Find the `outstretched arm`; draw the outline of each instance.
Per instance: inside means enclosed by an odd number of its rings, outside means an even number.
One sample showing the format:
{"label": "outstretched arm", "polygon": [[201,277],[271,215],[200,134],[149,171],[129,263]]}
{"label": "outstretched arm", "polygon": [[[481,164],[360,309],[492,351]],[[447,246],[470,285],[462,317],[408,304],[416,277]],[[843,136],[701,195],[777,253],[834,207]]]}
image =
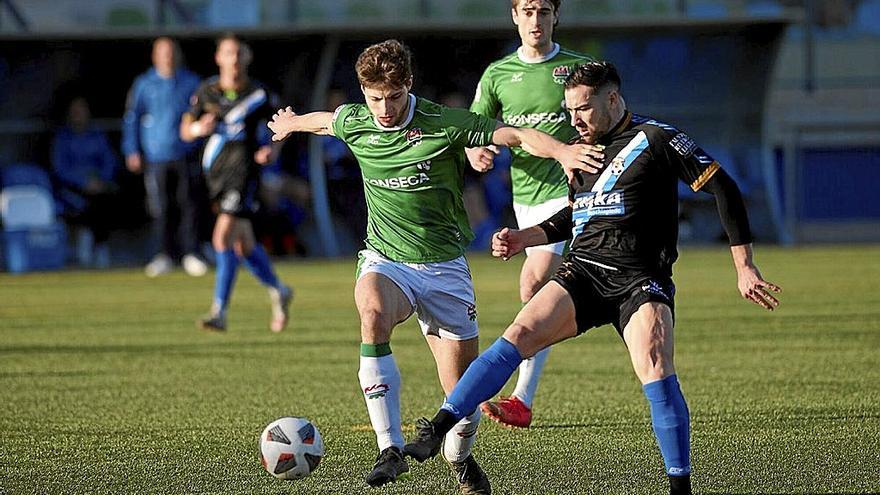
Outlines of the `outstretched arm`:
{"label": "outstretched arm", "polygon": [[290,134],[294,132],[304,132],[322,135],[333,135],[332,127],[333,113],[329,112],[314,112],[302,115],[296,114],[289,106],[280,110],[274,114],[272,120],[268,124],[269,129],[273,132],[272,141],[280,141],[286,138]]}
{"label": "outstretched arm", "polygon": [[572,206],[567,206],[540,224],[521,230],[504,228],[492,236],[492,255],[501,258],[506,261],[528,247],[558,242],[571,238],[572,214]]}
{"label": "outstretched arm", "polygon": [[499,257],[506,261],[525,249],[532,246],[546,244],[547,240],[543,230],[537,226],[533,226],[522,230],[512,229],[506,227],[492,235],[491,252],[494,257]]}
{"label": "outstretched arm", "polygon": [[730,247],[737,274],[738,288],[743,298],[751,301],[770,311],[774,310],[779,304],[779,300],[770,293],[781,293],[781,288],[774,284],[765,280],[753,261],[752,244],[743,244]]}
{"label": "outstretched arm", "polygon": [[772,312],[780,303],[771,293],[778,293],[782,290],[776,285],[765,280],[753,261],[752,244],[752,239],[745,207],[740,191],[731,177],[722,169],[718,169],[702,189],[714,195],[723,226],[730,240],[732,256],[737,273],[738,288],[743,298],[751,301]]}
{"label": "outstretched arm", "polygon": [[492,137],[493,144],[514,147],[520,147],[530,154],[538,157],[556,159],[562,166],[570,181],[575,170],[581,170],[590,173],[597,173],[603,166],[604,155],[600,147],[583,144],[566,145],[553,137],[536,129],[512,127],[499,123]]}

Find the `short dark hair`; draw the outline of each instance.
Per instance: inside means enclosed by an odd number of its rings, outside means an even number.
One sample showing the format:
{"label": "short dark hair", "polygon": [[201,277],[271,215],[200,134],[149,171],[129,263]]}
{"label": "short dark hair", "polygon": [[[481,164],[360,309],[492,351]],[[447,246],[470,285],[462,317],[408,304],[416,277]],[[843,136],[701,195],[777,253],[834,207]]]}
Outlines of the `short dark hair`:
{"label": "short dark hair", "polygon": [[[548,0],[551,4],[553,7],[555,12],[558,12],[560,7],[561,3],[562,0]],[[511,0],[511,5],[512,9],[516,9],[521,1],[524,1],[522,0]]]}
{"label": "short dark hair", "polygon": [[[554,13],[558,14],[561,4],[561,0],[548,0],[553,8]],[[511,9],[516,10],[521,2],[525,0],[511,0]],[[555,29],[558,23],[558,16],[556,20],[553,25]]]}
{"label": "short dark hair", "polygon": [[621,87],[621,80],[616,68],[613,64],[607,61],[594,61],[584,64],[577,65],[567,77],[564,83],[564,88],[569,89],[582,85],[594,88],[598,90],[610,84],[615,85],[619,90]]}
{"label": "short dark hair", "polygon": [[355,66],[358,79],[361,85],[368,88],[390,89],[404,86],[412,80],[412,63],[410,50],[401,42],[392,39],[368,47],[359,56]]}
{"label": "short dark hair", "polygon": [[239,44],[244,44],[244,41],[238,35],[233,32],[225,32],[215,39],[215,46],[218,47],[225,41],[230,40],[235,42]]}

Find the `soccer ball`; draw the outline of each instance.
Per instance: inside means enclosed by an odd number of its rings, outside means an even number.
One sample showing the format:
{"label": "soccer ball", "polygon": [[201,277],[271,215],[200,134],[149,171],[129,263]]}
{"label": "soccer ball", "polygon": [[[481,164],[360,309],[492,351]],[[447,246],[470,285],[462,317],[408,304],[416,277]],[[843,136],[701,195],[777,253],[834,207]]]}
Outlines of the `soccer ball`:
{"label": "soccer ball", "polygon": [[307,419],[298,417],[284,417],[271,422],[262,432],[259,443],[261,464],[269,473],[278,478],[289,480],[303,478],[315,470],[325,453],[324,445],[318,429]]}

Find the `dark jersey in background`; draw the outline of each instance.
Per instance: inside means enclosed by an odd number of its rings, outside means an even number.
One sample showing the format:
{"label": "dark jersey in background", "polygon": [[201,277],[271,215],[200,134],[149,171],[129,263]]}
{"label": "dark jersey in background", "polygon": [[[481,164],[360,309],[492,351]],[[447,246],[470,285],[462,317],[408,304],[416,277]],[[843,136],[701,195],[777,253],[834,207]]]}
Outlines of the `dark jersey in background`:
{"label": "dark jersey in background", "polygon": [[262,146],[270,143],[269,129],[265,126],[272,116],[276,105],[268,91],[256,81],[249,81],[241,90],[233,91],[220,88],[218,76],[204,81],[194,95],[188,112],[196,119],[207,113],[215,114],[217,120],[216,129],[206,140],[202,151],[201,162],[206,176],[210,199],[219,204],[220,211],[234,214],[245,215],[253,209],[259,174],[259,166],[254,159],[255,152]]}
{"label": "dark jersey in background", "polygon": [[219,85],[219,78],[215,76],[203,82],[193,96],[189,113],[196,119],[207,113],[213,113],[217,118],[217,125],[213,134],[206,139],[201,161],[203,168],[208,171],[219,163],[225,166],[233,165],[248,168],[257,166],[252,157],[259,147],[269,143],[269,132],[265,125],[271,118],[275,110],[273,99],[265,88],[255,81],[249,81],[244,88],[238,91],[223,91]]}

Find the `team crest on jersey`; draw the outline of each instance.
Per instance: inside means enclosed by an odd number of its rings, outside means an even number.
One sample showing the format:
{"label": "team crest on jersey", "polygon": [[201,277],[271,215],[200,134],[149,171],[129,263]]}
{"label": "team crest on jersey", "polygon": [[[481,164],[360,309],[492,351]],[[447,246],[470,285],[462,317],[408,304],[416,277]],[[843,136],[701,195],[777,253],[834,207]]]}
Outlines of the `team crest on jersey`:
{"label": "team crest on jersey", "polygon": [[368,141],[367,140],[368,145],[376,145],[379,143],[380,137],[378,134],[373,134],[369,136]]}
{"label": "team crest on jersey", "polygon": [[624,157],[617,157],[613,159],[611,164],[610,169],[611,174],[618,176],[622,174],[625,170],[624,161]]}
{"label": "team crest on jersey", "polygon": [[423,134],[421,128],[412,128],[407,132],[406,137],[407,141],[410,145],[414,147],[420,145],[422,141]]}
{"label": "team crest on jersey", "polygon": [[523,72],[517,72],[519,73],[514,73],[511,77],[510,81],[511,83],[515,83],[522,82],[523,78]]}
{"label": "team crest on jersey", "polygon": [[562,65],[564,66],[558,66],[553,69],[553,75],[554,81],[558,84],[564,84],[565,80],[569,75],[571,71],[571,67]]}

